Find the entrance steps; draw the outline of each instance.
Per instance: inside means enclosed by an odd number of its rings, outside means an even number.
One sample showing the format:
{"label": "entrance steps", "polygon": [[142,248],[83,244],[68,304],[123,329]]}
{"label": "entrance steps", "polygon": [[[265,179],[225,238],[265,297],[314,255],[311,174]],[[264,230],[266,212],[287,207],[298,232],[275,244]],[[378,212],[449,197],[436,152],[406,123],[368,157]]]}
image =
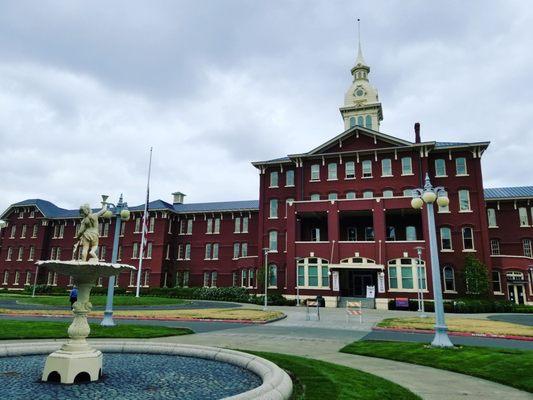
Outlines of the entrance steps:
{"label": "entrance steps", "polygon": [[375,309],[375,299],[371,298],[353,297],[340,297],[337,307],[340,308],[345,308],[347,302],[361,302],[361,304],[362,308]]}

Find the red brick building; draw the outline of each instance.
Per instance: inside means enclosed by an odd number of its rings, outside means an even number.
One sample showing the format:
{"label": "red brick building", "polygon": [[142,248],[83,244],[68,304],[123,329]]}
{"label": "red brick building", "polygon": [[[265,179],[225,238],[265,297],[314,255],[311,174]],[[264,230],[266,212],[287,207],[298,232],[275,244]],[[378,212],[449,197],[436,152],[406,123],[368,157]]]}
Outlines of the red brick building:
{"label": "red brick building", "polygon": [[[369,296],[376,307],[386,307],[388,300],[398,297],[416,298],[419,287],[431,298],[431,267],[428,254],[428,223],[425,212],[411,208],[412,189],[423,186],[423,178],[428,172],[434,186],[444,186],[450,200],[449,207],[436,207],[436,221],[444,298],[453,298],[465,294],[462,272],[466,255],[472,255],[488,266],[495,298],[506,298],[519,303],[533,302],[532,282],[533,276],[533,187],[483,189],[481,159],[490,142],[471,143],[423,141],[417,126],[412,141],[381,133],[378,128],[383,115],[377,92],[368,81],[369,70],[360,51],[352,71],[353,81],[345,96],[345,104],[340,110],[346,130],[310,151],[252,164],[259,170],[259,201],[242,201],[190,204],[183,203],[184,195],[176,192],[172,204],[159,200],[149,203],[150,219],[146,257],[143,263],[142,286],[242,286],[258,291],[258,272],[266,262],[264,249],[268,251],[268,286],[289,298],[323,296],[329,306],[336,306],[345,298]],[[79,222],[77,210],[64,210],[45,200],[33,199],[13,204],[0,217],[8,223],[0,234],[0,285],[15,290],[34,283],[35,263],[37,259],[72,259],[75,235]],[[132,218],[124,224],[120,237],[119,260],[137,267],[140,250],[142,210],[141,206],[131,207]],[[102,221],[99,253],[102,260],[110,261],[114,221]],[[52,285],[68,285],[69,281],[41,269],[37,282]],[[132,289],[135,283],[135,274],[123,274],[118,281],[119,286]],[[417,247],[421,249],[422,267],[417,267]]]}

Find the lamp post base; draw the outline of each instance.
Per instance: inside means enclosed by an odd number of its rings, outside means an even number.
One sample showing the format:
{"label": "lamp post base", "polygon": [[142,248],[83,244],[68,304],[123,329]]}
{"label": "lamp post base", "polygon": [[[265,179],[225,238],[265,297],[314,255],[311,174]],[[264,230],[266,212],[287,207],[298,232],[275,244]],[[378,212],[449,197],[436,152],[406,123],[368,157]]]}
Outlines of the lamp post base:
{"label": "lamp post base", "polygon": [[448,330],[446,326],[441,326],[435,325],[435,335],[433,341],[431,342],[431,346],[435,347],[446,348],[450,348],[454,347],[453,343],[450,340],[447,334],[447,330]]}
{"label": "lamp post base", "polygon": [[112,315],[114,314],[110,311],[104,311],[104,315],[103,320],[102,320],[100,325],[103,326],[115,326],[115,324]]}

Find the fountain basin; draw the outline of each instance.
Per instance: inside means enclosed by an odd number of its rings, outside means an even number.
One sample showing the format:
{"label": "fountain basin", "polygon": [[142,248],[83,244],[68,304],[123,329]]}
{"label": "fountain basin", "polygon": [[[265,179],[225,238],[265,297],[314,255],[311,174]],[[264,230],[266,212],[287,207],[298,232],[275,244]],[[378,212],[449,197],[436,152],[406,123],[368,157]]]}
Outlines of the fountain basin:
{"label": "fountain basin", "polygon": [[[152,398],[215,399],[225,398],[236,399],[288,399],[292,392],[292,382],[288,374],[272,362],[250,354],[212,347],[187,345],[131,341],[99,341],[90,343],[100,351],[104,351],[110,356],[106,360],[109,370],[100,382],[83,385],[57,385],[37,382],[38,376],[34,376],[32,383],[38,388],[32,394],[32,398],[39,399],[39,391],[50,394],[50,387],[55,386],[59,393],[74,393],[76,398],[85,399],[84,393],[101,398],[106,397],[136,399]],[[58,349],[58,343],[46,341],[20,344],[14,343],[0,346],[0,381],[4,388],[2,392],[9,396],[9,384],[4,383],[6,373],[18,374],[16,370],[7,371],[2,366],[2,357],[27,356],[45,354]],[[172,386],[173,381],[184,381],[190,386],[178,387]],[[148,376],[140,376],[137,383],[133,375],[142,374],[142,371],[149,372]],[[127,396],[122,390],[136,389]],[[146,368],[139,364],[144,359],[147,363]],[[145,386],[145,390],[139,390],[138,383]],[[150,383],[145,379],[151,376],[154,381]],[[27,360],[39,363],[39,358],[33,360]],[[210,371],[215,371],[215,375],[210,375]],[[118,395],[113,395],[114,391],[118,391]],[[172,365],[179,367],[173,369]]]}

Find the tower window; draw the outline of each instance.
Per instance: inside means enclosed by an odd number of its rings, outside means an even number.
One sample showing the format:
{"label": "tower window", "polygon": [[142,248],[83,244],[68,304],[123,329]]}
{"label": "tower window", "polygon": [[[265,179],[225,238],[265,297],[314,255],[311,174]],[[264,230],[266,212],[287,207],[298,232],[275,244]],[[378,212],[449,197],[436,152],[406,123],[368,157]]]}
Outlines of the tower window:
{"label": "tower window", "polygon": [[363,116],[358,116],[357,123],[358,126],[364,126],[364,123]]}
{"label": "tower window", "polygon": [[356,121],[355,117],[350,117],[349,122],[349,124],[350,128],[354,127],[356,125]]}
{"label": "tower window", "polygon": [[372,119],[370,115],[367,115],[365,119],[366,119],[365,126],[366,124],[366,128],[372,129]]}

